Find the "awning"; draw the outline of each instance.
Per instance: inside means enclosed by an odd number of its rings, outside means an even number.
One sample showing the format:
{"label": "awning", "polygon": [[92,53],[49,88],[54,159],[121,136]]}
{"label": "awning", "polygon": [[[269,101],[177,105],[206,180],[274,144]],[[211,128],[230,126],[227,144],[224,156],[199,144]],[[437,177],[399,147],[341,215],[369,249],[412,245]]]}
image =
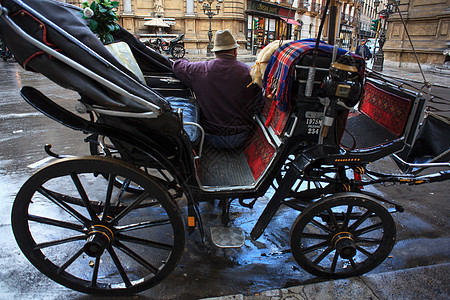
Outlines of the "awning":
{"label": "awning", "polygon": [[302,24],[298,22],[293,19],[289,19],[281,17],[280,18],[289,24],[295,25],[298,26],[302,26]]}
{"label": "awning", "polygon": [[148,20],[143,23],[144,26],[155,27],[170,27],[170,25],[166,23],[160,18],[153,18]]}

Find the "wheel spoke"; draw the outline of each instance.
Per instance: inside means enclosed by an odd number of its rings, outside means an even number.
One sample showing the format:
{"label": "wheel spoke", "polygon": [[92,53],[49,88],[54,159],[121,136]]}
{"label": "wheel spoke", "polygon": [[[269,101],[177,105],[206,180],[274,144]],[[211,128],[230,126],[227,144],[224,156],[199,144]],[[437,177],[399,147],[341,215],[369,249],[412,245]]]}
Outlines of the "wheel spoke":
{"label": "wheel spoke", "polygon": [[173,245],[152,241],[136,237],[120,234],[116,236],[120,239],[120,240],[143,245],[154,248],[156,248],[171,251],[173,250]]}
{"label": "wheel spoke", "polygon": [[365,238],[357,237],[355,240],[355,242],[359,243],[360,245],[360,243],[371,244],[380,244],[382,243],[382,239]]}
{"label": "wheel spoke", "polygon": [[79,232],[83,232],[85,231],[83,226],[63,221],[51,219],[44,217],[32,215],[29,215],[28,218],[29,221],[33,221],[38,223],[50,225],[59,227],[67,229],[74,230]]}
{"label": "wheel spoke", "polygon": [[352,259],[354,258],[350,258],[349,260],[352,267],[352,269],[355,269],[353,270],[357,269],[357,266],[354,260]]}
{"label": "wheel spoke", "polygon": [[358,230],[354,232],[353,236],[359,236],[366,233],[371,232],[375,230],[381,229],[383,227],[383,223],[379,222],[381,223],[374,224],[364,228]]}
{"label": "wheel spoke", "polygon": [[349,231],[353,231],[361,225],[372,213],[370,210],[368,210],[359,218],[349,227]]}
{"label": "wheel spoke", "polygon": [[330,246],[322,252],[313,262],[314,265],[318,265],[326,256],[334,250],[334,247]]}
{"label": "wheel spoke", "polygon": [[305,254],[309,253],[316,250],[328,245],[328,242],[326,241],[306,248],[302,248],[302,252]]}
{"label": "wheel spoke", "polygon": [[149,196],[149,192],[144,192],[146,193],[141,194],[132,204],[128,206],[115,217],[110,223],[114,223],[117,222],[130,212],[132,210],[136,207]]}
{"label": "wheel spoke", "polygon": [[41,186],[38,190],[39,194],[40,193],[52,202],[72,216],[85,226],[89,228],[90,222],[90,220],[85,217],[73,208],[66,203],[65,203],[63,199],[59,199],[59,198],[54,196],[56,195]]}
{"label": "wheel spoke", "polygon": [[317,220],[311,219],[311,221],[310,222],[320,228],[329,233],[333,233],[333,230],[332,230],[319,222]]}
{"label": "wheel spoke", "polygon": [[99,222],[99,219],[97,215],[93,209],[90,202],[85,190],[77,174],[75,173],[71,173],[70,175],[79,193],[88,212],[90,216],[93,221]]}
{"label": "wheel spoke", "polygon": [[331,222],[333,226],[336,230],[339,230],[339,227],[336,221],[335,215],[334,214],[332,210],[330,209],[332,208],[328,208],[327,211],[330,217],[331,221]]}
{"label": "wheel spoke", "polygon": [[338,252],[336,251],[334,256],[333,259],[332,264],[330,270],[333,273],[335,273],[336,268],[337,264],[337,263],[339,256]]}
{"label": "wheel spoke", "polygon": [[127,255],[143,266],[155,275],[158,271],[159,270],[139,255],[133,251],[129,248],[119,241],[115,243],[115,246],[122,251]]}
{"label": "wheel spoke", "polygon": [[108,215],[108,211],[110,207],[111,202],[112,192],[114,186],[115,176],[111,174],[109,174],[108,183],[105,200],[105,204],[104,204],[102,220],[104,223],[107,219]]}
{"label": "wheel spoke", "polygon": [[302,238],[309,239],[317,239],[326,240],[330,237],[327,235],[320,234],[306,233],[302,233]]}
{"label": "wheel spoke", "polygon": [[57,274],[61,274],[63,272],[83,253],[84,253],[84,251],[83,247],[76,252],[69,260],[60,267],[58,268],[57,273]]}
{"label": "wheel spoke", "polygon": [[322,184],[319,182],[315,181],[313,182],[316,189],[321,189],[322,188]]}
{"label": "wheel spoke", "polygon": [[355,245],[356,249],[361,252],[365,255],[370,258],[373,258],[374,257],[373,254],[368,251],[360,246],[359,245]]}
{"label": "wheel spoke", "polygon": [[86,235],[79,235],[75,236],[63,239],[53,241],[49,242],[40,243],[35,245],[33,249],[34,250],[36,250],[54,246],[63,244],[75,241],[83,240],[86,239]]}
{"label": "wheel spoke", "polygon": [[114,250],[111,246],[108,246],[107,249],[113,261],[116,266],[117,270],[118,270],[121,277],[126,286],[127,287],[131,287],[132,285],[121,263]]}
{"label": "wheel spoke", "polygon": [[129,179],[125,179],[121,186],[120,191],[120,192],[117,197],[117,205],[119,205],[124,194],[128,188],[131,182],[131,180]]}
{"label": "wheel spoke", "polygon": [[298,191],[300,188],[303,182],[303,180],[300,180],[297,186],[294,191],[294,192],[298,192]]}
{"label": "wheel spoke", "polygon": [[171,223],[169,219],[164,219],[166,220],[150,221],[142,222],[120,226],[116,226],[115,229],[121,232],[129,231],[154,227],[166,225],[170,225]]}
{"label": "wheel spoke", "polygon": [[344,230],[348,228],[348,226],[350,219],[351,214],[353,209],[353,205],[348,205],[347,210],[345,217],[344,223],[343,224],[341,228],[342,229]]}
{"label": "wheel spoke", "polygon": [[[72,204],[79,206],[83,206],[84,204],[82,200],[82,199],[63,194],[53,191],[47,189],[42,187],[43,191],[44,190],[54,198],[59,199],[59,201],[67,203]],[[91,205],[94,204],[93,208],[99,210],[97,211],[101,211],[97,208],[99,207],[103,204],[102,203],[97,201],[91,201]]]}
{"label": "wheel spoke", "polygon": [[[167,182],[171,182],[171,181],[168,177],[161,169],[157,168],[158,171],[161,175],[166,181]],[[146,169],[146,173],[148,173],[147,167]]]}
{"label": "wheel spoke", "polygon": [[91,283],[91,287],[95,287],[97,286],[98,274],[100,263],[100,257],[96,257],[93,271]]}

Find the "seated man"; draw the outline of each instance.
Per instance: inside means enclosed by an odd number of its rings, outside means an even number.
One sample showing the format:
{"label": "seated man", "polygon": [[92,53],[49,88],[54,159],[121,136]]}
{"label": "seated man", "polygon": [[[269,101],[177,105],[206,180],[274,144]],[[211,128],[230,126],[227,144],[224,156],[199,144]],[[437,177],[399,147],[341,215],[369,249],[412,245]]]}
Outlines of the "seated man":
{"label": "seated man", "polygon": [[252,79],[249,73],[250,67],[241,62],[237,61],[237,50],[239,46],[230,31],[226,29],[217,31],[215,38],[213,51],[217,57],[211,61],[190,62],[184,59],[176,61],[173,66],[174,73],[179,80],[195,92],[201,112],[201,124],[206,133],[206,143],[216,148],[234,148],[243,146],[254,124],[253,115],[261,110],[263,103],[261,90],[257,85],[251,84]]}

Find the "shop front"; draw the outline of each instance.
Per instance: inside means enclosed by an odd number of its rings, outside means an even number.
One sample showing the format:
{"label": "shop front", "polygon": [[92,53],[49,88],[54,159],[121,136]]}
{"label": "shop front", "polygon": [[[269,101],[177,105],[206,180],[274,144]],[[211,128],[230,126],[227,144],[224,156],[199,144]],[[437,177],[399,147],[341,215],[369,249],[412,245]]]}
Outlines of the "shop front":
{"label": "shop front", "polygon": [[295,33],[300,31],[301,24],[294,20],[293,19],[296,11],[283,6],[259,1],[248,1],[246,13],[247,15],[247,49],[256,52],[256,50],[262,48],[274,40],[283,39],[291,39],[295,38]]}
{"label": "shop front", "polygon": [[352,50],[353,42],[353,34],[354,30],[353,26],[344,24],[341,24],[340,33],[339,32],[340,43],[340,47],[347,50]]}

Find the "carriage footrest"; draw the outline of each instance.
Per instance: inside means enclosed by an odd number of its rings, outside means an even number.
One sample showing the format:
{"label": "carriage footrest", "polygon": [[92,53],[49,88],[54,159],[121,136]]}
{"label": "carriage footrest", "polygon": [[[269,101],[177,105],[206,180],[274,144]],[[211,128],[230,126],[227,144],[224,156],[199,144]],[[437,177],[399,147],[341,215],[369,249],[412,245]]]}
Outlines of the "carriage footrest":
{"label": "carriage footrest", "polygon": [[238,248],[243,246],[245,242],[245,237],[243,232],[240,228],[232,227],[211,227],[211,239],[214,245],[221,248]]}

